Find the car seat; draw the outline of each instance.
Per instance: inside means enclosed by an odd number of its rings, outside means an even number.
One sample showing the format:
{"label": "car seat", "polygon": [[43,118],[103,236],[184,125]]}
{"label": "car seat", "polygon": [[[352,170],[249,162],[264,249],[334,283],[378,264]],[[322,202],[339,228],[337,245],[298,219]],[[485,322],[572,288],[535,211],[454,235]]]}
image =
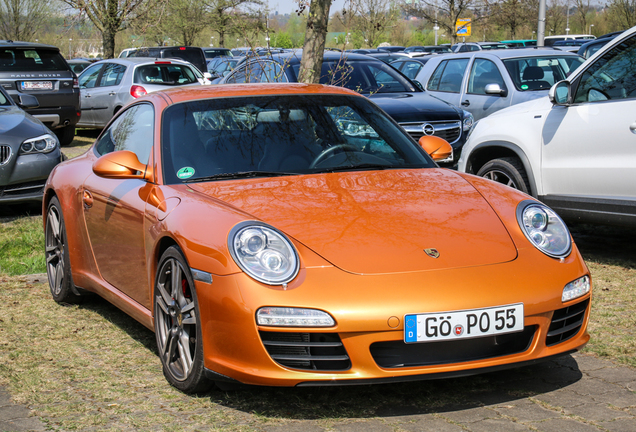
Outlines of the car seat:
{"label": "car seat", "polygon": [[543,81],[544,76],[544,72],[542,68],[537,66],[529,66],[524,69],[522,77],[522,86],[527,85],[529,90],[544,89],[548,89],[552,86],[546,81]]}

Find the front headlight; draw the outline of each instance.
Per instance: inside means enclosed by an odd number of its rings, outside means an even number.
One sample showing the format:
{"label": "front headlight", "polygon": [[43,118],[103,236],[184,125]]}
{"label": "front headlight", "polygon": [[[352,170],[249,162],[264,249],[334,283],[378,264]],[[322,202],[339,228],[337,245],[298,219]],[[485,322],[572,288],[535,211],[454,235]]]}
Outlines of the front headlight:
{"label": "front headlight", "polygon": [[270,285],[280,285],[288,283],[296,277],[299,269],[299,261],[297,253],[290,241],[280,232],[268,225],[255,221],[246,221],[235,226],[231,231],[228,238],[228,246],[231,254],[237,265],[251,277],[260,282]]}
{"label": "front headlight", "polygon": [[20,154],[47,153],[53,151],[57,147],[58,143],[57,139],[54,135],[46,134],[35,138],[31,138],[23,141],[20,147]]}
{"label": "front headlight", "polygon": [[570,233],[562,219],[551,209],[543,204],[532,200],[524,200],[518,205],[516,214],[519,225],[530,242],[541,251],[547,255],[556,258],[560,258],[569,255],[572,245]]}
{"label": "front headlight", "polygon": [[463,131],[466,132],[470,131],[474,124],[474,116],[469,112],[465,110],[462,110],[464,114],[463,125]]}

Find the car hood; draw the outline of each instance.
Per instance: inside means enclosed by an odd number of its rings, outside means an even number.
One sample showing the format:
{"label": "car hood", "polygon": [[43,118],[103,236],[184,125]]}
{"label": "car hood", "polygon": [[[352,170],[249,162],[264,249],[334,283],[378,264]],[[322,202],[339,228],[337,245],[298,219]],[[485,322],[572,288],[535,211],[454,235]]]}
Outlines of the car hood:
{"label": "car hood", "polygon": [[486,118],[492,118],[504,115],[512,115],[524,113],[529,112],[550,110],[553,106],[549,99],[547,95],[541,97],[517,104],[511,106],[500,110],[493,113]]}
{"label": "car hood", "polygon": [[13,106],[4,106],[0,107],[0,133],[3,137],[6,144],[7,137],[15,137],[20,139],[20,143],[24,139],[37,136],[38,134],[51,133],[40,121],[28,114],[18,107]]}
{"label": "car hood", "polygon": [[479,266],[511,261],[517,257],[517,250],[502,222],[489,204],[475,188],[453,171],[441,169],[413,169],[360,172],[349,172],[189,184],[192,189],[220,200],[251,215],[255,218],[270,224],[311,249],[336,266],[348,272],[360,274],[381,274]]}
{"label": "car hood", "polygon": [[370,99],[378,105],[398,123],[411,122],[433,121],[456,120],[461,120],[461,116],[458,110],[450,104],[424,92],[419,92],[411,93],[406,92],[402,93],[377,93],[370,96]]}

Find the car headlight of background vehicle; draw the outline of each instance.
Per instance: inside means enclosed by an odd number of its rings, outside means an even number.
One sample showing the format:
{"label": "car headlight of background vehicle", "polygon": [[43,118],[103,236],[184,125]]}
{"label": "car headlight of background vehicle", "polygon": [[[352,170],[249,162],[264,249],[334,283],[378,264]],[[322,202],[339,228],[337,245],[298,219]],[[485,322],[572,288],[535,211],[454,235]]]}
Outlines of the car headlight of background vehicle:
{"label": "car headlight of background vehicle", "polygon": [[572,245],[570,233],[562,219],[551,209],[543,204],[532,200],[525,200],[518,204],[516,214],[519,225],[530,242],[541,251],[547,255],[552,257],[559,258],[569,255]]}
{"label": "car headlight of background vehicle", "polygon": [[299,269],[299,259],[296,251],[291,242],[282,233],[270,226],[256,221],[246,221],[235,226],[230,232],[228,239],[228,246],[231,254],[237,265],[251,277],[260,282],[270,285],[280,285],[288,283],[296,277]]}
{"label": "car headlight of background vehicle", "polygon": [[56,137],[50,134],[46,134],[41,136],[33,138],[28,139],[22,142],[19,154],[49,153],[55,149],[58,145],[58,141]]}
{"label": "car headlight of background vehicle", "polygon": [[470,131],[474,124],[474,116],[469,112],[465,110],[462,110],[464,115],[463,118],[463,131],[466,132]]}

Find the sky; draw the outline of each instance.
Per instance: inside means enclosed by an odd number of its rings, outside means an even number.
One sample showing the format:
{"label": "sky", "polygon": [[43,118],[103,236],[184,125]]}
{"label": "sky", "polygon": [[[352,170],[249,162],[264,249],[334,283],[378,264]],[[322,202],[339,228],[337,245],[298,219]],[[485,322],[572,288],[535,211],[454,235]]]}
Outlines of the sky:
{"label": "sky", "polygon": [[[269,9],[273,12],[278,10],[279,14],[290,14],[295,12],[298,8],[298,0],[269,0]],[[344,0],[334,0],[330,9],[330,14],[332,14],[336,11],[341,10],[344,4]]]}

